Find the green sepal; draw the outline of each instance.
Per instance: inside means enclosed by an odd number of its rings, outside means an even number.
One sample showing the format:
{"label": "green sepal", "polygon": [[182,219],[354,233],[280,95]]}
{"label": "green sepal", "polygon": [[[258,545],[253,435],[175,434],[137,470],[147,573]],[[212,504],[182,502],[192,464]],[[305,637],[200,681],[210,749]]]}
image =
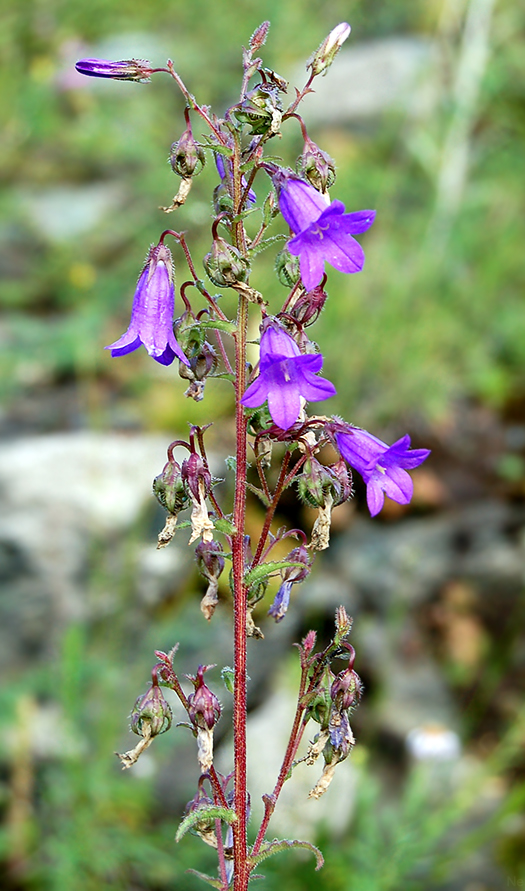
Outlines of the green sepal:
{"label": "green sepal", "polygon": [[219,880],[211,877],[194,869],[191,868],[184,871],[188,874],[192,874],[201,879],[219,891],[223,888],[223,883]]}
{"label": "green sepal", "polygon": [[294,840],[281,840],[275,839],[265,844],[257,855],[248,858],[252,868],[269,857],[291,848],[302,848],[311,851],[317,860],[316,871],[320,869],[324,864],[324,858],[320,850],[310,842],[293,839]]}
{"label": "green sepal", "polygon": [[296,561],[271,561],[257,565],[254,569],[250,570],[245,576],[244,581],[247,587],[251,587],[256,584],[261,582],[272,574],[284,569],[301,565]]}
{"label": "green sepal", "polygon": [[200,807],[188,814],[180,824],[175,837],[175,841],[179,842],[182,838],[195,824],[218,819],[230,824],[237,820],[237,816],[235,812],[229,808],[225,808],[213,805],[206,807]]}

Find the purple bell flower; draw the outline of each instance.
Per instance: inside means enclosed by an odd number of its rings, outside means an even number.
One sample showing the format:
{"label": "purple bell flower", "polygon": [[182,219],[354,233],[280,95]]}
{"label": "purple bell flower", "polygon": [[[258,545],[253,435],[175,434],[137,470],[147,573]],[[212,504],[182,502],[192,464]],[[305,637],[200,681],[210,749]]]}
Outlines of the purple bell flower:
{"label": "purple bell flower", "polygon": [[144,82],[148,81],[153,70],[149,61],[132,59],[133,60],[111,61],[100,59],[82,59],[77,62],[75,66],[76,70],[81,74],[94,77],[122,80]]}
{"label": "purple bell flower", "polygon": [[367,231],[374,221],[375,211],[369,210],[346,213],[343,202],[336,200],[330,203],[326,197],[302,179],[283,171],[279,171],[272,177],[279,194],[279,206],[283,216],[295,235],[287,244],[288,252],[299,257],[301,276],[305,288],[308,292],[319,285],[323,277],[325,260],[342,273],[355,273],[362,270],[365,258],[361,245],[351,236]]}
{"label": "purple bell flower", "polygon": [[413,493],[413,482],[407,471],[420,465],[431,452],[426,449],[410,449],[410,438],[407,434],[390,446],[363,429],[347,425],[334,430],[335,442],[343,458],[360,473],[367,487],[367,502],[371,516],[376,516],[383,507],[385,494],[400,504],[409,504]]}
{"label": "purple bell flower", "polygon": [[162,365],[170,365],[177,356],[186,366],[189,362],[176,340],[173,330],[174,299],[173,267],[171,253],[167,247],[161,243],[150,248],[145,264],[138,281],[133,302],[130,324],[126,333],[116,341],[105,348],[110,350],[113,357],[125,355],[144,345],[149,355]]}
{"label": "purple bell flower", "polygon": [[270,414],[275,424],[285,431],[297,421],[301,413],[302,401],[319,401],[335,396],[336,390],[332,383],[326,379],[316,375],[322,369],[323,359],[322,354],[311,354],[303,355],[295,341],[275,320],[268,319],[263,322],[260,349],[260,361],[259,376],[247,389],[241,401],[246,406],[252,408],[260,406],[267,400]]}

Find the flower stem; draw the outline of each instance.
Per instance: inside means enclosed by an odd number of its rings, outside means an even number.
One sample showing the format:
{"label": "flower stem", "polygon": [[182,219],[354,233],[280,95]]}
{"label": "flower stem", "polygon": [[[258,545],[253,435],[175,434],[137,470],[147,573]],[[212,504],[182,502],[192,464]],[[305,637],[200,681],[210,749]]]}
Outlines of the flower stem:
{"label": "flower stem", "polygon": [[234,520],[235,532],[232,538],[233,585],[234,591],[234,672],[235,676],[233,728],[234,734],[234,808],[238,819],[233,825],[234,875],[234,891],[247,891],[249,868],[247,857],[246,801],[247,797],[246,761],[246,648],[247,590],[244,582],[245,568],[245,554],[244,543],[247,458],[247,421],[241,400],[246,387],[246,351],[248,320],[248,301],[241,294],[238,306],[237,329],[235,336],[236,353],[235,358],[236,370],[236,471],[234,509]]}

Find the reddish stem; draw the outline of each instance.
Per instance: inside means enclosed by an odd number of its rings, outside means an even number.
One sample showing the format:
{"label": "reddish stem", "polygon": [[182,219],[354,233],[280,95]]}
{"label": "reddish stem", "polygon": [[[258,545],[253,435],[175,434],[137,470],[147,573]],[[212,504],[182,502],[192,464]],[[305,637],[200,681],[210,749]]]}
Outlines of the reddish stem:
{"label": "reddish stem", "polygon": [[235,337],[236,353],[235,357],[236,421],[236,471],[234,509],[234,525],[236,531],[232,537],[232,558],[234,601],[234,673],[235,677],[233,726],[234,734],[234,807],[238,820],[233,824],[234,876],[234,891],[246,891],[249,877],[249,868],[247,848],[246,808],[247,794],[246,759],[246,684],[247,678],[246,663],[247,659],[246,644],[247,590],[244,582],[245,568],[245,554],[244,543],[247,460],[247,421],[241,401],[246,385],[246,351],[248,316],[248,304],[246,298],[241,295],[239,299],[237,326]]}

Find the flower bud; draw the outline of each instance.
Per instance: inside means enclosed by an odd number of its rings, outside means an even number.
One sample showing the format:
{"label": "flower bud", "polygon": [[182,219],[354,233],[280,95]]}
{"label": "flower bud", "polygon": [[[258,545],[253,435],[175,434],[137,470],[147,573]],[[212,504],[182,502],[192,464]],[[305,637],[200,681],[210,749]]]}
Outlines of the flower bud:
{"label": "flower bud", "polygon": [[188,178],[198,175],[202,170],[205,164],[206,159],[204,150],[194,139],[190,126],[189,125],[178,141],[171,144],[169,161],[174,173],[184,178]]}
{"label": "flower bud", "polygon": [[336,176],[335,171],[335,163],[331,157],[325,152],[320,149],[310,138],[306,138],[302,154],[299,159],[297,165],[297,170],[300,175],[304,177],[319,191],[324,193],[333,185]]}
{"label": "flower bud", "polygon": [[342,710],[346,710],[355,706],[359,703],[363,690],[362,682],[359,676],[351,667],[355,658],[351,657],[349,667],[337,675],[330,689],[330,695],[336,707]]}
{"label": "flower bud", "polygon": [[217,354],[211,345],[205,341],[195,354],[188,356],[189,362],[189,367],[179,362],[179,376],[191,382],[189,387],[185,392],[185,396],[192,398],[197,402],[202,401],[204,394],[204,390],[206,379],[215,372],[218,366],[218,358]]}
{"label": "flower bud", "polygon": [[[193,497],[199,502],[203,494],[206,496],[209,492],[211,487],[211,475],[201,456],[196,451],[192,451],[188,458],[183,461],[181,471],[181,477],[183,481],[189,489]],[[203,484],[204,494],[201,489],[200,482]]]}
{"label": "flower bud", "polygon": [[176,514],[185,508],[188,504],[189,498],[184,486],[181,474],[181,466],[175,461],[168,461],[164,467],[163,472],[153,480],[153,493],[161,505],[171,514]]}
{"label": "flower bud", "polygon": [[152,737],[165,732],[170,728],[172,721],[172,711],[163,694],[161,689],[156,683],[152,683],[150,689],[136,700],[130,716],[130,727],[133,732],[142,737]]}
{"label": "flower bud", "polygon": [[267,133],[275,134],[279,132],[282,118],[282,104],[279,97],[278,88],[270,84],[262,83],[249,92],[241,103],[233,109],[233,113],[239,122],[251,125],[250,135],[263,135]]}
{"label": "flower bud", "polygon": [[228,243],[223,239],[218,237],[213,240],[212,251],[204,257],[203,265],[211,281],[219,287],[229,287],[248,280],[250,269],[249,261],[241,255],[238,249]]}
{"label": "flower bud", "polygon": [[270,26],[270,21],[264,21],[253,33],[250,39],[249,45],[251,52],[255,52],[264,45]]}
{"label": "flower bud", "polygon": [[[289,314],[300,324],[304,327],[308,326],[316,322],[323,308],[328,296],[320,284],[311,291],[300,291],[298,298],[289,309]],[[299,258],[293,258],[294,260]]]}
{"label": "flower bud", "polygon": [[325,506],[326,494],[335,488],[339,488],[338,483],[331,472],[330,468],[323,465],[314,457],[309,457],[305,463],[303,471],[297,478],[298,492],[301,499],[307,504],[314,508],[319,508]]}
{"label": "flower bud", "polygon": [[130,81],[145,82],[150,81],[150,76],[153,70],[149,61],[135,59],[119,61],[112,61],[97,59],[84,59],[77,62],[75,67],[78,72],[84,75],[96,77]]}
{"label": "flower bud", "polygon": [[207,666],[199,665],[197,672],[197,676],[191,678],[195,688],[195,692],[188,697],[188,715],[191,722],[197,727],[212,729],[220,718],[221,712],[221,707],[218,699],[206,685],[203,678],[205,672],[208,668],[214,666]]}
{"label": "flower bud", "polygon": [[274,268],[280,283],[287,287],[293,287],[299,281],[300,275],[299,257],[293,257],[285,247],[276,255]]}
{"label": "flower bud", "polygon": [[196,678],[190,678],[195,685],[195,692],[188,697],[188,715],[195,729],[197,739],[199,764],[202,772],[206,772],[213,765],[213,729],[220,717],[221,707],[218,699],[207,686],[204,682],[203,676],[208,667],[199,665]]}
{"label": "flower bud", "polygon": [[316,76],[327,71],[331,65],[337,53],[349,35],[351,30],[350,26],[346,23],[341,23],[334,28],[308,61],[306,67],[311,69],[313,75]]}

